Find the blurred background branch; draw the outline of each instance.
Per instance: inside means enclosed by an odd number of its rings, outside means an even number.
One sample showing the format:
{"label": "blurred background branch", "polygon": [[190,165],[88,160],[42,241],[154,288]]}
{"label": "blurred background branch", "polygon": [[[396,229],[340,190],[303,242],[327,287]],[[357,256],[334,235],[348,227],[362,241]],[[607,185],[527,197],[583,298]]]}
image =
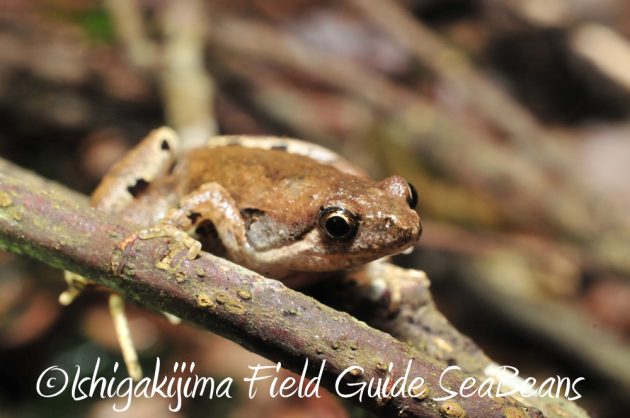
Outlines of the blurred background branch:
{"label": "blurred background branch", "polygon": [[[438,308],[496,361],[517,366],[530,376],[586,376],[585,397],[578,402],[599,417],[615,417],[629,408],[630,374],[630,196],[626,179],[630,178],[629,66],[630,6],[622,0],[449,0],[357,1],[338,2],[241,0],[161,2],[143,0],[124,2],[5,0],[0,7],[0,154],[88,194],[110,165],[149,130],[166,122],[174,126],[192,142],[212,133],[289,135],[315,141],[346,154],[377,177],[392,173],[403,175],[419,188],[426,229],[417,251],[398,262],[428,271]],[[117,355],[100,322],[102,303],[95,295],[62,312],[55,303],[59,280],[37,280],[58,274],[5,254],[1,256],[0,371],[9,377],[24,355],[37,365],[72,356],[106,352]],[[175,332],[155,317],[132,309],[139,342],[149,357],[181,344],[169,353],[207,359],[204,370],[233,375],[247,355],[226,342],[202,338],[184,326]],[[348,412],[333,399],[307,405],[268,402],[216,405],[217,416],[279,416],[310,411],[317,416],[344,416]],[[0,404],[25,405],[29,388],[0,386]],[[38,348],[54,329],[58,349],[48,353]],[[211,352],[223,353],[222,361],[212,360]],[[98,404],[88,412],[100,417]]]}
{"label": "blurred background branch", "polygon": [[157,79],[165,109],[167,124],[177,130],[181,136],[184,148],[193,148],[202,145],[207,138],[217,133],[213,102],[213,81],[205,69],[203,58],[208,19],[204,5],[201,0],[184,0],[166,3],[160,17],[160,29],[163,41],[161,46],[149,40],[141,8],[135,1],[107,0],[105,4],[111,16],[116,33],[127,53],[130,63],[149,76],[153,75]]}

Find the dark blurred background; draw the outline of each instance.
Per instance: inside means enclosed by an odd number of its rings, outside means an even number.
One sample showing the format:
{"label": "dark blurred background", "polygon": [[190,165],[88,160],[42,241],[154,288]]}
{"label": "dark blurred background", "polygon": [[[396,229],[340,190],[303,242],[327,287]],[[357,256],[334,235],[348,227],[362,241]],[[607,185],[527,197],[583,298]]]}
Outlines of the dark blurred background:
{"label": "dark blurred background", "polygon": [[[152,128],[166,124],[176,128],[190,148],[215,133],[286,135],[317,142],[340,152],[379,179],[394,172],[409,179],[419,191],[425,231],[418,249],[399,263],[427,271],[438,306],[461,331],[471,336],[497,363],[512,365],[531,377],[584,376],[579,403],[595,417],[625,417],[630,407],[630,5],[625,0],[348,0],[344,1],[164,0],[1,0],[0,5],[0,156],[89,195],[107,169]],[[56,301],[63,286],[62,273],[25,258],[0,252],[0,417],[252,417],[343,417],[367,415],[330,396],[317,400],[246,399],[242,392],[233,400],[190,400],[178,414],[172,414],[162,399],[136,400],[128,414],[113,413],[110,400],[73,401],[68,397],[43,399],[35,394],[35,380],[50,365],[91,367],[97,356],[106,364],[121,360],[103,293],[88,293],[63,310]],[[185,325],[173,326],[161,317],[130,305],[132,333],[147,368],[160,356],[163,362],[196,360],[199,374],[239,377],[250,373],[246,366],[262,360],[225,340]]]}

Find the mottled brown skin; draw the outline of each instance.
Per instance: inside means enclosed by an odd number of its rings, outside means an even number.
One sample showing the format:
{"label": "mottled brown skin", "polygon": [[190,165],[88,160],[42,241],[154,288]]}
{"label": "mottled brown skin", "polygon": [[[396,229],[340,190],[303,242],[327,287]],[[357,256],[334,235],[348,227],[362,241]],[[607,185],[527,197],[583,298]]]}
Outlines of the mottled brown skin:
{"label": "mottled brown skin", "polygon": [[[233,197],[241,211],[247,212],[252,209],[265,214],[258,222],[267,222],[272,226],[284,226],[288,231],[280,236],[257,237],[256,242],[252,242],[256,249],[263,250],[287,244],[313,228],[320,208],[331,206],[342,206],[357,214],[363,222],[360,233],[350,244],[341,244],[337,250],[347,252],[363,252],[380,255],[385,251],[406,248],[419,237],[420,223],[417,213],[410,209],[406,199],[406,188],[399,196],[388,193],[384,183],[376,183],[368,179],[341,173],[336,168],[320,164],[306,157],[275,150],[265,150],[236,147],[205,148],[188,154],[175,175],[181,175],[182,185],[179,194],[187,194],[206,183],[215,182],[221,184]],[[384,227],[384,220],[389,216],[395,216],[400,220],[388,232]],[[382,212],[383,216],[377,217],[376,212]]]}
{"label": "mottled brown skin", "polygon": [[[237,205],[231,215],[220,217],[222,223],[232,224],[235,231],[245,230],[243,242],[229,245],[227,256],[246,267],[278,279],[348,269],[382,257],[403,251],[415,243],[421,232],[420,217],[410,206],[410,189],[406,181],[396,175],[377,183],[363,176],[349,174],[329,165],[283,150],[252,148],[238,145],[236,140],[234,146],[218,146],[191,150],[181,157],[170,173],[152,180],[121,213],[124,217],[144,226],[154,225],[170,213],[186,197],[201,200],[197,208],[208,208],[211,213],[220,212],[231,204]],[[351,212],[358,223],[356,234],[350,240],[338,241],[329,238],[318,221],[321,209],[339,207]],[[197,228],[204,220],[195,217],[202,210],[192,210],[185,213],[196,221],[185,228],[191,232],[208,232],[211,228]],[[223,193],[200,197],[199,189],[212,184],[219,185]],[[207,237],[197,237],[203,242],[208,242]],[[178,221],[173,223],[180,226],[186,224]],[[307,149],[310,144],[303,143]]]}

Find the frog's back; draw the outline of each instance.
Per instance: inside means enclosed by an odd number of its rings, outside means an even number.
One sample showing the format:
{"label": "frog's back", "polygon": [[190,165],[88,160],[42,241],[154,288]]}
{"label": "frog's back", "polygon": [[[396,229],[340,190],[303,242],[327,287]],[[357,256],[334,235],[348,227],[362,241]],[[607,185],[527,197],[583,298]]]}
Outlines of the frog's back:
{"label": "frog's back", "polygon": [[193,192],[206,183],[216,183],[222,186],[231,196],[241,211],[263,213],[284,225],[291,225],[294,234],[304,230],[321,208],[322,200],[332,192],[353,185],[355,190],[367,188],[366,179],[345,173],[332,166],[320,163],[310,158],[281,150],[254,148],[239,146],[222,146],[194,149],[189,151],[179,160],[172,173],[151,183],[146,192],[137,197],[135,204],[123,211],[123,216],[129,220],[142,225],[150,225],[160,220],[170,208],[177,206],[181,198]]}
{"label": "frog's back", "polygon": [[188,191],[192,191],[202,184],[209,182],[217,182],[221,184],[229,191],[234,193],[241,191],[246,193],[248,188],[252,187],[254,191],[272,187],[279,182],[302,178],[327,179],[336,177],[341,173],[336,169],[300,155],[291,154],[281,150],[253,148],[237,146],[226,146],[222,147],[196,149],[186,154],[180,166],[177,171],[185,173]]}
{"label": "frog's back", "polygon": [[233,146],[197,149],[188,153],[177,168],[174,174],[181,177],[181,194],[188,194],[204,184],[214,182],[224,187],[234,199],[240,208],[255,208],[271,214],[280,211],[285,219],[289,212],[293,212],[297,218],[316,213],[319,208],[318,196],[322,196],[333,190],[338,189],[341,184],[350,181],[362,181],[362,179],[343,173],[331,166],[325,165],[306,157],[277,150],[270,150]]}

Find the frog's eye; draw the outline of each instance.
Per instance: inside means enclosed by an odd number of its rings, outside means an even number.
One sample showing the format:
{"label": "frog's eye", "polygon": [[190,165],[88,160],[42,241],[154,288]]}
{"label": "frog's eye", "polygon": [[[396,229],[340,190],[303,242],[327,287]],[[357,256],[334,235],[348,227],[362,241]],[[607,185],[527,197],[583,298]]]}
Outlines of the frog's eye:
{"label": "frog's eye", "polygon": [[319,215],[319,226],[324,233],[332,240],[342,242],[352,239],[356,234],[358,227],[358,217],[351,212],[343,208],[335,206],[321,209]]}
{"label": "frog's eye", "polygon": [[408,194],[407,201],[411,209],[415,209],[418,203],[418,194],[416,189],[411,183],[407,182],[408,188]]}

